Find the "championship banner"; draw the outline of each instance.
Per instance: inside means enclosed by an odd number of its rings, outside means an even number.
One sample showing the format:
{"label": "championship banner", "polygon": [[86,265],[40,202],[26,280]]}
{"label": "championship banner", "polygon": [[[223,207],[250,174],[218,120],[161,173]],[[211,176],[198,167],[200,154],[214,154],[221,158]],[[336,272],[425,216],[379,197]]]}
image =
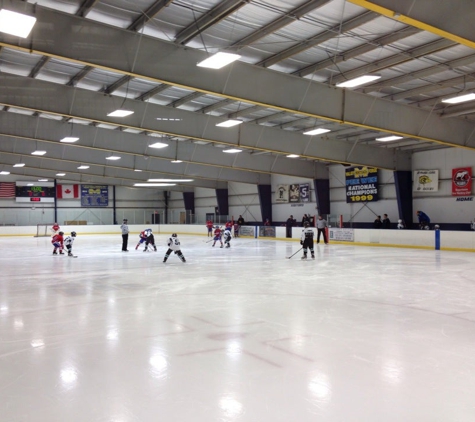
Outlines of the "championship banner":
{"label": "championship banner", "polygon": [[292,184],[290,185],[289,194],[289,202],[293,203],[298,202],[300,202],[300,186],[297,184]]}
{"label": "championship banner", "polygon": [[275,202],[278,203],[288,203],[289,201],[289,186],[287,185],[277,185]]}
{"label": "championship banner", "polygon": [[378,201],[378,172],[377,168],[367,167],[352,167],[345,170],[346,188],[346,203],[361,202],[373,202]]}
{"label": "championship banner", "polygon": [[300,198],[301,202],[310,202],[310,192],[309,185],[308,183],[306,184],[301,184],[299,185],[300,193]]}
{"label": "championship banner", "polygon": [[470,166],[465,168],[457,168],[452,170],[452,196],[470,196],[472,193],[472,170]]}
{"label": "championship banner", "polygon": [[86,207],[103,207],[108,206],[108,185],[81,185],[81,206]]}
{"label": "championship banner", "polygon": [[414,192],[434,192],[438,191],[438,187],[439,171],[437,170],[415,170],[413,178],[414,178],[413,189]]}
{"label": "championship banner", "polygon": [[54,203],[55,199],[55,191],[54,182],[26,182],[16,182],[16,202],[27,202],[36,203],[43,202]]}

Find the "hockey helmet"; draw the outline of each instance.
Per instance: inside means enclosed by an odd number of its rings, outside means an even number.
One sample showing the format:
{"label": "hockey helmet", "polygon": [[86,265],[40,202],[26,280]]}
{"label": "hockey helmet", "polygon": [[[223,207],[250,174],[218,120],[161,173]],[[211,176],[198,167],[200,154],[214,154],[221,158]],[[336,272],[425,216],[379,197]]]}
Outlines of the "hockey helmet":
{"label": "hockey helmet", "polygon": [[398,222],[400,224],[404,223],[403,222],[402,219],[399,219]]}
{"label": "hockey helmet", "polygon": [[61,235],[64,235],[64,232],[61,231],[57,234]]}
{"label": "hockey helmet", "polygon": [[74,231],[71,232],[71,237],[76,237],[76,232]]}
{"label": "hockey helmet", "polygon": [[310,226],[309,222],[306,221],[304,224],[305,229],[306,228]]}
{"label": "hockey helmet", "polygon": [[177,237],[177,235],[178,234],[174,233],[170,236],[175,237]]}

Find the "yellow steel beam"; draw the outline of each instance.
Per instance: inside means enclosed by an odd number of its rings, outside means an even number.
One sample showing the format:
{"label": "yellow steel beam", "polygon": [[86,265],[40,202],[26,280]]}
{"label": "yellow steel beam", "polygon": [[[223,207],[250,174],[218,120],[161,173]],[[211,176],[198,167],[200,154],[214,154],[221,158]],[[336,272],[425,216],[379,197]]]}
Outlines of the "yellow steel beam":
{"label": "yellow steel beam", "polygon": [[[347,0],[348,2],[372,11],[410,26],[412,26],[450,40],[468,47],[475,49],[475,42],[446,31],[423,22],[409,17],[402,14],[396,10],[389,9],[375,4],[367,0]],[[393,3],[397,6],[397,0]]]}

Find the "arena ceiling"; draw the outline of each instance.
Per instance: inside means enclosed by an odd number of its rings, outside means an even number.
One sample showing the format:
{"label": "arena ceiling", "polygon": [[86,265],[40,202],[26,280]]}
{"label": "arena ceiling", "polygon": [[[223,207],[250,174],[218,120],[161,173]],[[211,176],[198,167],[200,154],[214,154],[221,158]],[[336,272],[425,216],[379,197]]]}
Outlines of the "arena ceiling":
{"label": "arena ceiling", "polygon": [[[0,171],[10,172],[10,179],[39,177],[78,183],[102,183],[129,186],[154,178],[194,179],[166,190],[187,190],[195,187],[222,188],[230,181],[268,185],[272,173],[311,178],[326,177],[328,163],[367,165],[385,169],[410,170],[412,153],[440,148],[475,148],[475,101],[452,105],[441,101],[475,89],[475,40],[471,26],[475,12],[467,1],[435,2],[431,0],[304,0],[39,0],[29,1],[4,0],[1,7],[38,18],[28,39],[0,33]],[[219,70],[200,68],[196,64],[220,50],[241,55],[239,60]],[[356,88],[338,88],[336,84],[367,74],[380,76],[376,81]],[[128,109],[134,113],[124,118],[107,116],[116,109]],[[216,125],[232,118],[243,123],[227,129]],[[383,143],[375,139],[396,134],[400,139]],[[328,132],[311,136],[303,133],[318,128]],[[74,143],[59,142],[65,137],[80,138]],[[239,154],[224,153],[228,148],[241,149]],[[166,145],[158,150],[149,146],[158,142]],[[47,151],[43,156],[30,155],[35,150]]]}

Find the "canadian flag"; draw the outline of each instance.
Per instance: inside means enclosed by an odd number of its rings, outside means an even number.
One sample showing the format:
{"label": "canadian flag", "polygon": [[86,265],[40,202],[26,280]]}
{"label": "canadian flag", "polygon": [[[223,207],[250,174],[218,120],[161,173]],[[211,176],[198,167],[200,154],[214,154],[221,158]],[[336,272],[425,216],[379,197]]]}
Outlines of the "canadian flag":
{"label": "canadian flag", "polygon": [[68,199],[79,198],[79,185],[75,184],[73,185],[57,185],[57,198],[60,199]]}

